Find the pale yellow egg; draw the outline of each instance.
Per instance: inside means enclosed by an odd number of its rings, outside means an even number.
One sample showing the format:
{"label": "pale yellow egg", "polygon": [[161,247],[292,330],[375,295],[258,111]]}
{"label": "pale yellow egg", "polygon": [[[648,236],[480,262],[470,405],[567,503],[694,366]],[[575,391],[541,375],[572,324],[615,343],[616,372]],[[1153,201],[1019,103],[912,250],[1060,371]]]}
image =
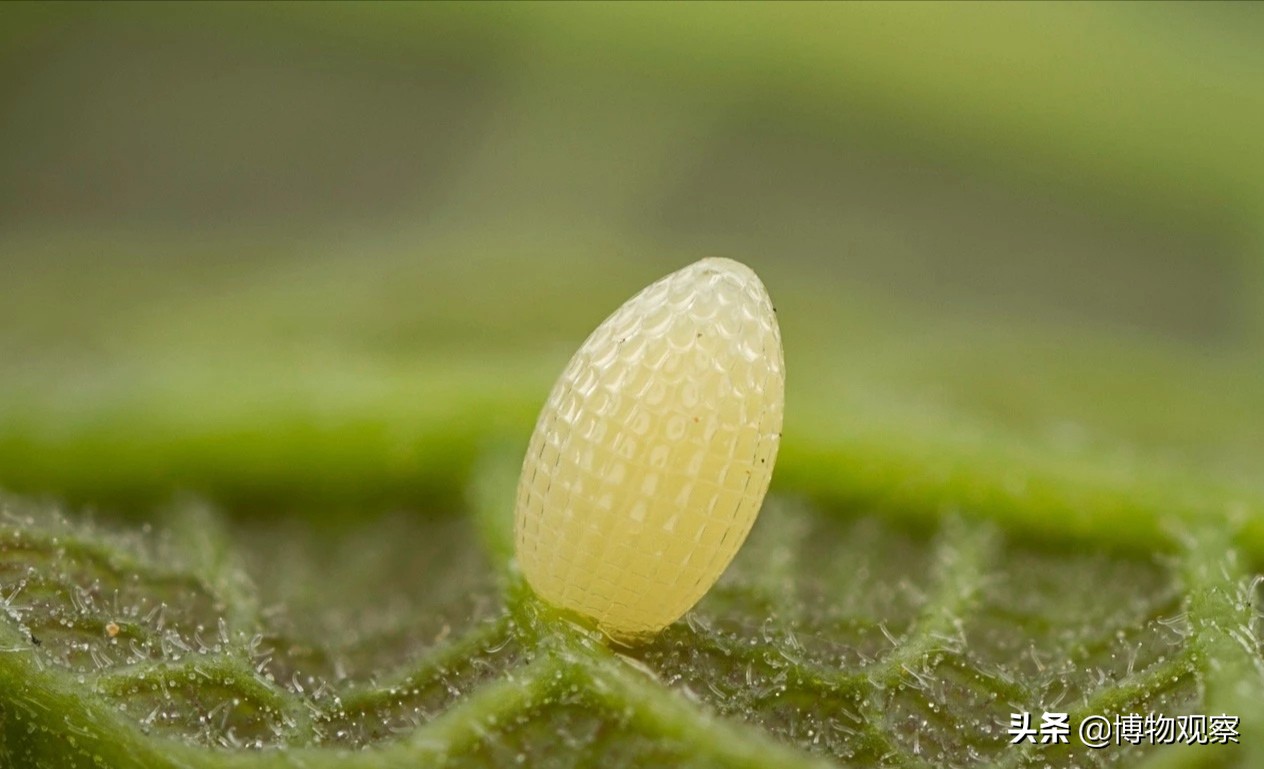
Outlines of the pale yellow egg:
{"label": "pale yellow egg", "polygon": [[780,441],[784,399],[784,363],[777,318],[763,284],[749,268],[730,259],[707,258],[666,276],[635,295],[599,326],[578,349],[553,388],[532,435],[518,486],[515,516],[516,559],[528,583],[544,601],[592,619],[606,635],[624,642],[650,636],[682,616],[712,587],[749,534],[768,488]]}

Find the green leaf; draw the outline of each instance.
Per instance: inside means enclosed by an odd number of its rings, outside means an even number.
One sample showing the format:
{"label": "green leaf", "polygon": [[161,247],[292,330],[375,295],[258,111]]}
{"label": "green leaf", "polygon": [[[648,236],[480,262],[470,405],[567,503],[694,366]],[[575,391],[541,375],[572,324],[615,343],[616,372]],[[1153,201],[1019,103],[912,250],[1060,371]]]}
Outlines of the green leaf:
{"label": "green leaf", "polygon": [[[1264,765],[1261,571],[1264,567],[1264,400],[1258,131],[1264,63],[1246,17],[1208,16],[1170,6],[818,7],[703,8],[325,4],[290,13],[280,7],[17,6],[0,9],[0,88],[22,118],[0,127],[0,484],[12,491],[0,514],[0,767],[148,769],[468,766],[1253,767]],[[738,560],[696,609],[644,646],[612,647],[532,596],[513,567],[512,503],[521,453],[549,384],[587,331],[630,293],[680,264],[717,251],[749,261],[777,299],[789,373],[785,433],[772,494]],[[1242,744],[1202,746],[1011,744],[1012,713],[1091,715],[1236,715]]]}
{"label": "green leaf", "polygon": [[[480,535],[461,521],[394,519],[366,523],[354,535],[321,541],[291,525],[218,525],[216,517],[195,505],[174,516],[165,536],[115,534],[16,503],[8,506],[0,540],[4,598],[0,754],[13,766],[381,766],[444,759],[455,765],[594,762],[761,766],[1022,764],[1029,762],[1117,764],[1168,753],[1133,746],[1095,752],[1079,746],[1009,746],[1009,713],[1061,709],[1076,723],[1086,715],[1228,713],[1243,716],[1243,746],[1186,754],[1200,767],[1209,756],[1246,761],[1259,728],[1258,592],[1219,526],[1173,533],[1175,551],[1162,557],[1042,544],[1020,528],[948,513],[933,530],[898,525],[882,515],[787,502],[772,499],[734,567],[695,611],[646,646],[614,650],[538,603],[511,573],[498,581],[480,555]],[[504,461],[485,462],[486,484],[504,485]],[[479,527],[507,527],[509,517],[478,514]]]}

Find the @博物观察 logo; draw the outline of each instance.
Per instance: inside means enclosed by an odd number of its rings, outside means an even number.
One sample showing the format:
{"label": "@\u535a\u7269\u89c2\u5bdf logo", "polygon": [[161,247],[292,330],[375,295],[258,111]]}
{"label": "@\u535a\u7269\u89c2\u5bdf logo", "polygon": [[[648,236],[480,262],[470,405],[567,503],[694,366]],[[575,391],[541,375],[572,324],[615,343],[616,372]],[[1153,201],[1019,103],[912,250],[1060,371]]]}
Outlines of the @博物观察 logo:
{"label": "@\u535a\u7269\u89c2\u5bdf logo", "polygon": [[1011,744],[1070,744],[1074,738],[1089,748],[1131,745],[1206,745],[1239,743],[1239,717],[1226,714],[1214,715],[1185,715],[1171,716],[1153,713],[1144,714],[1134,713],[1109,716],[1102,714],[1089,714],[1074,720],[1070,713],[1046,712],[1034,718],[1031,712],[1013,712],[1007,733]]}

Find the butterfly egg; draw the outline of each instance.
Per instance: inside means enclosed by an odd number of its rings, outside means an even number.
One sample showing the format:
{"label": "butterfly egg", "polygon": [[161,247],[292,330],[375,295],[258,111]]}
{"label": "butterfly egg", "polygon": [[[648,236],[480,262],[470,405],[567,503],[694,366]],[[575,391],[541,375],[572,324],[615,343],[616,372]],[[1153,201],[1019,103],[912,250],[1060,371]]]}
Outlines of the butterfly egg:
{"label": "butterfly egg", "polygon": [[759,278],[747,267],[730,259],[708,258],[668,275],[638,293],[596,328],[575,354],[555,384],[540,415],[525,458],[515,503],[515,547],[518,564],[531,587],[546,602],[589,618],[609,637],[624,642],[653,635],[688,611],[715,583],[748,535],[766,494],[779,445],[784,403],[784,364],[779,330],[771,302]]}

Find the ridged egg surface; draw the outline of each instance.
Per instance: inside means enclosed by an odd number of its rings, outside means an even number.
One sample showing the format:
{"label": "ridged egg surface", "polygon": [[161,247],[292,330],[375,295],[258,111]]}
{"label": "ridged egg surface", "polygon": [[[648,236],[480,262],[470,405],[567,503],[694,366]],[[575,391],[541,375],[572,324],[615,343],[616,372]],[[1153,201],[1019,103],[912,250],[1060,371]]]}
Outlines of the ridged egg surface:
{"label": "ridged egg surface", "polygon": [[623,642],[649,636],[681,617],[717,580],[748,535],[767,491],[780,440],[784,397],[784,367],[780,336],[772,304],[760,280],[748,267],[728,259],[710,257],[660,279],[629,300],[595,330],[574,355],[553,388],[532,436],[518,487],[515,518],[516,558],[527,581],[543,600],[593,619],[608,636]]}

